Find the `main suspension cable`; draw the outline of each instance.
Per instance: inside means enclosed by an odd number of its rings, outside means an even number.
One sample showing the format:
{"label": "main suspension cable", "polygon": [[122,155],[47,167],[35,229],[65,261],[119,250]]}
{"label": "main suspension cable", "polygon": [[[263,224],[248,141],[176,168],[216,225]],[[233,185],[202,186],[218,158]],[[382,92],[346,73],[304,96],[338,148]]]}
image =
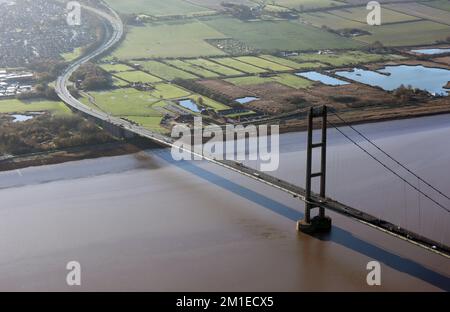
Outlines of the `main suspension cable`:
{"label": "main suspension cable", "polygon": [[396,159],[391,155],[385,151],[360,131],[354,127],[344,119],[338,114],[335,112],[331,112],[348,127],[354,131],[373,146],[382,153],[393,161],[398,165],[404,169],[409,173],[418,179],[436,192],[447,199],[448,200],[450,200],[450,196],[445,194],[444,192],[435,187],[429,182],[415,173],[409,168],[405,165]]}
{"label": "main suspension cable", "polygon": [[450,213],[450,209],[443,205],[441,203],[434,199],[430,196],[422,191],[417,187],[404,178],[388,166],[362,146],[354,140],[348,135],[344,132],[336,125],[329,121],[327,122],[346,138],[365,153],[377,162],[386,169],[406,183],[415,190],[431,201],[438,206],[447,212]]}

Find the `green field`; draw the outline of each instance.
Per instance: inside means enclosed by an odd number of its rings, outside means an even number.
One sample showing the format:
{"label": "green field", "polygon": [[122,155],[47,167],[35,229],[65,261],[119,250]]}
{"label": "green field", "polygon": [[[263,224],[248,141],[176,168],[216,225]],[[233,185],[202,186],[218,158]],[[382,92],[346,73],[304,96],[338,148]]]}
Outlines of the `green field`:
{"label": "green field", "polygon": [[147,129],[158,132],[163,133],[167,132],[168,130],[160,126],[163,116],[121,116],[126,119],[134,122]]}
{"label": "green field", "polygon": [[244,117],[255,114],[255,112],[253,111],[247,111],[245,112],[238,113],[234,114],[231,114],[225,115],[226,117],[235,119],[236,118],[240,117]]}
{"label": "green field", "polygon": [[334,7],[340,5],[344,5],[344,1],[322,0],[276,0],[273,2],[277,5],[297,10],[306,9],[312,9],[321,8]]}
{"label": "green field", "polygon": [[[347,29],[359,29],[371,32],[373,28],[367,24],[367,11],[365,7],[358,7],[356,8],[350,8],[326,11],[327,12],[315,12],[303,14],[302,13],[301,18],[315,26],[318,27],[326,26],[334,30]],[[382,7],[382,24],[403,23],[401,22],[415,21],[419,20],[419,18],[388,9]]]}
{"label": "green field", "polygon": [[123,64],[100,64],[99,66],[106,71],[112,73],[116,73],[129,71],[133,71],[134,69],[131,67],[127,65]]}
{"label": "green field", "polygon": [[160,84],[156,84],[154,90],[150,92],[151,96],[155,98],[166,99],[164,100],[173,99],[177,99],[183,97],[189,96],[191,93],[174,85],[166,83],[162,83]]}
{"label": "green field", "polygon": [[260,55],[259,57],[270,61],[276,63],[287,66],[294,69],[309,69],[327,67],[328,65],[316,62],[305,62],[301,63],[295,62],[285,58],[278,57],[271,55]]}
{"label": "green field", "polygon": [[140,62],[134,62],[142,66],[143,69],[156,76],[169,81],[173,80],[177,78],[186,79],[194,79],[198,77],[184,71],[175,68],[166,64],[156,61],[144,61]]}
{"label": "green field", "polygon": [[233,68],[249,74],[256,74],[263,73],[267,72],[267,70],[248,64],[239,61],[233,58],[214,58],[213,61],[225,66]]}
{"label": "green field", "polygon": [[[336,30],[348,28],[360,29],[369,32],[371,35],[366,35],[354,37],[354,40],[369,44],[379,41],[388,46],[405,46],[436,43],[437,41],[446,39],[450,34],[450,28],[447,24],[450,17],[445,11],[438,11],[426,6],[415,4],[403,3],[405,4],[395,4],[382,7],[382,25],[376,27],[367,25],[366,21],[367,15],[367,11],[365,7],[348,8],[331,10],[324,12],[315,12],[300,15],[302,18],[317,27],[325,26]],[[435,1],[431,2],[436,6],[443,6],[443,2]],[[430,21],[432,20],[441,21],[441,23]],[[421,18],[428,18],[431,20],[422,20]],[[443,12],[438,14],[435,12]]]}
{"label": "green field", "polygon": [[322,63],[316,62],[302,62],[298,64],[300,65],[295,69],[303,70],[310,69],[317,69],[329,67],[331,66]]}
{"label": "green field", "polygon": [[169,83],[159,83],[154,85],[155,89],[149,92],[139,91],[132,88],[126,88],[107,91],[95,92],[89,92],[89,94],[94,100],[93,104],[87,96],[81,99],[83,103],[91,107],[108,113],[114,116],[131,120],[149,129],[161,132],[167,131],[159,125],[163,116],[164,107],[169,100],[175,102],[180,99],[189,98],[196,101],[202,96],[204,104],[216,110],[230,109],[229,107],[213,100],[197,94],[193,94],[187,90]]}
{"label": "green field", "polygon": [[302,89],[310,87],[313,83],[310,81],[292,74],[281,74],[274,77],[274,81],[278,82],[278,83],[297,89]]}
{"label": "green field", "polygon": [[190,72],[198,76],[205,78],[215,78],[220,76],[219,74],[215,73],[193,64],[179,60],[170,60],[164,62],[168,64],[176,67],[185,71]]}
{"label": "green field", "polygon": [[437,9],[430,6],[425,5],[415,2],[410,3],[392,3],[385,6],[393,10],[421,18],[427,20],[432,21],[450,26],[450,15],[449,11]]}
{"label": "green field", "polygon": [[125,87],[129,85],[129,83],[121,79],[114,77],[112,77],[113,85],[115,87]]}
{"label": "green field", "polygon": [[359,51],[352,51],[348,52],[335,54],[327,54],[309,53],[301,54],[297,56],[290,57],[290,59],[300,62],[318,62],[330,65],[330,66],[337,67],[367,63],[384,61],[391,60],[398,60],[404,58],[396,55],[389,55],[371,54]]}
{"label": "green field", "polygon": [[150,83],[154,83],[162,81],[160,78],[151,75],[143,72],[141,71],[130,71],[126,72],[121,72],[114,75],[118,77],[121,79],[125,80],[129,82],[135,82]]}
{"label": "green field", "polygon": [[294,21],[260,21],[244,22],[237,19],[223,17],[206,21],[207,24],[221,32],[227,36],[241,41],[252,47],[262,51],[271,52],[287,50],[289,51],[298,50],[315,50],[328,48],[331,49],[337,48],[342,49],[349,48],[356,48],[362,45],[350,39],[344,38],[323,30]]}
{"label": "green field", "polygon": [[256,66],[262,68],[272,71],[289,71],[293,69],[291,68],[281,64],[272,62],[262,58],[251,56],[243,56],[234,58],[242,62]]}
{"label": "green field", "polygon": [[181,0],[111,0],[106,0],[107,3],[111,5],[111,7],[122,13],[138,13],[151,15],[155,16],[174,15],[180,15],[189,14],[201,12],[208,11],[207,9],[191,4],[189,2]]}
{"label": "green field", "polygon": [[108,91],[96,92],[88,92],[94,99],[95,103],[91,103],[87,96],[80,99],[84,104],[93,108],[110,114],[120,118],[124,118],[135,122],[144,127],[154,131],[163,132],[168,131],[159,125],[164,115],[156,109],[160,107],[161,100],[145,92],[136,90],[131,88],[125,88]]}
{"label": "green field", "polygon": [[435,1],[423,2],[422,4],[433,7],[438,9],[447,10],[445,11],[450,11],[450,1],[446,0],[433,0]]}
{"label": "green field", "polygon": [[63,103],[58,101],[40,100],[28,100],[8,99],[0,100],[0,113],[17,113],[38,112],[42,112],[47,111],[57,115],[66,114],[70,114],[71,110]]}
{"label": "green field", "polygon": [[326,67],[327,65],[315,62],[310,62],[300,63],[284,58],[274,56],[270,55],[260,55],[259,57],[279,64],[287,66],[294,69],[302,69],[317,68]]}
{"label": "green field", "polygon": [[266,77],[252,76],[233,78],[224,80],[238,86],[255,85],[273,82],[276,82],[289,87],[297,89],[310,87],[313,83],[306,79],[290,74],[281,74],[271,77]]}
{"label": "green field", "polygon": [[416,22],[404,23],[378,26],[370,29],[372,35],[362,36],[355,38],[366,43],[372,43],[378,41],[382,42],[385,46],[410,46],[424,44],[432,44],[439,40],[443,40],[449,37],[450,33],[450,26],[428,21],[418,21]]}
{"label": "green field", "polygon": [[252,76],[244,76],[246,77],[229,78],[224,80],[226,81],[233,84],[237,86],[256,85],[266,83],[273,82],[273,79],[268,77]]}
{"label": "green field", "polygon": [[[330,13],[341,17],[350,20],[356,21],[366,25],[367,27],[367,16],[368,12],[365,6],[364,7],[350,8],[329,11]],[[381,18],[382,25],[385,24],[396,23],[410,21],[418,20],[419,18],[409,15],[405,14],[382,7],[381,8]]]}
{"label": "green field", "polygon": [[291,11],[291,9],[284,7],[276,5],[269,4],[264,7],[264,12],[287,12]]}
{"label": "green field", "polygon": [[[126,88],[107,91],[89,92],[89,94],[93,97],[98,108],[115,116],[158,116],[162,114],[158,111],[155,111],[154,107],[159,105],[162,100],[166,100],[177,99],[193,95],[190,92],[169,83],[159,83],[154,85],[155,89],[149,92],[139,91],[132,88]],[[93,102],[88,104],[92,106]],[[86,98],[84,103],[87,103]]]}
{"label": "green field", "polygon": [[117,58],[125,60],[151,58],[186,57],[195,57],[224,55],[224,52],[207,43],[205,39],[216,39],[225,37],[222,33],[203,23],[198,21],[191,21],[184,23],[179,23],[173,22],[164,24],[160,23],[156,24],[148,24],[144,27],[130,27],[125,39],[123,42],[113,54]]}
{"label": "green field", "polygon": [[189,98],[196,102],[197,102],[199,98],[202,98],[205,105],[210,107],[217,111],[222,110],[230,109],[230,107],[206,97],[199,95],[195,94],[188,97]]}
{"label": "green field", "polygon": [[[147,93],[130,88],[126,88],[122,89],[118,89],[108,91],[90,92],[88,93],[94,98],[96,106],[94,107],[106,112],[107,112],[115,116],[160,116],[161,114],[153,109],[152,106],[161,100],[159,98],[152,96]],[[82,101],[87,104],[90,102],[86,99]],[[91,106],[94,104],[88,104]]]}
{"label": "green field", "polygon": [[208,60],[206,59],[193,59],[191,60],[186,60],[188,63],[208,69],[224,76],[233,76],[240,75],[243,73],[239,71],[216,63]]}
{"label": "green field", "polygon": [[336,30],[348,28],[354,28],[359,29],[364,28],[368,23],[364,24],[357,21],[347,19],[325,12],[311,12],[313,13],[302,14],[301,17],[304,20],[310,23],[316,27],[326,26],[332,29]]}

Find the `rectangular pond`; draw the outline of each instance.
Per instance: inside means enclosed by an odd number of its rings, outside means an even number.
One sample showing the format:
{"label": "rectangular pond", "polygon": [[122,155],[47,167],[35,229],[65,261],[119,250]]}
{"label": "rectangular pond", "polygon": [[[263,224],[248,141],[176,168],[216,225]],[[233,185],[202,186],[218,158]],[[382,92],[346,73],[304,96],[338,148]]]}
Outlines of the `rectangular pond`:
{"label": "rectangular pond", "polygon": [[202,112],[203,109],[199,107],[199,105],[192,100],[190,99],[184,99],[186,100],[181,100],[177,103],[183,107],[192,111],[196,113],[198,113]]}
{"label": "rectangular pond", "polygon": [[251,102],[259,100],[259,98],[255,97],[248,96],[250,97],[246,97],[235,99],[235,101],[241,104],[247,104]]}
{"label": "rectangular pond", "polygon": [[450,53],[450,48],[435,48],[433,49],[423,49],[411,50],[411,52],[426,55],[437,55],[441,54]]}
{"label": "rectangular pond", "polygon": [[320,82],[326,85],[333,86],[349,85],[348,84],[350,83],[335,78],[330,76],[325,75],[318,72],[312,71],[308,72],[306,72],[296,73],[297,76],[303,77],[313,81]]}
{"label": "rectangular pond", "polygon": [[388,91],[392,91],[398,88],[402,85],[411,87],[426,91],[433,95],[437,95],[448,96],[448,91],[445,87],[450,80],[450,70],[439,68],[426,67],[419,65],[415,66],[407,65],[398,65],[394,66],[386,66],[385,68],[375,71],[360,69],[356,68],[351,71],[340,71],[336,72],[336,75],[372,86],[376,86]]}

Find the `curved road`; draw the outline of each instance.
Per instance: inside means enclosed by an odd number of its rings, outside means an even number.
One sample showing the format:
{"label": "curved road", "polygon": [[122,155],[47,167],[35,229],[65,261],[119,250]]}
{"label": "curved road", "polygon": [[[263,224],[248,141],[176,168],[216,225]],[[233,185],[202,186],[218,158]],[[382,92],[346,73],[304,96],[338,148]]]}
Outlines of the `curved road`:
{"label": "curved road", "polygon": [[108,29],[109,34],[105,37],[108,37],[101,46],[89,54],[77,60],[66,69],[62,75],[57,78],[56,85],[56,91],[61,100],[65,102],[66,104],[79,111],[101,120],[102,120],[136,133],[140,135],[148,137],[160,143],[169,143],[165,137],[134,125],[122,119],[114,117],[106,113],[90,108],[71,95],[68,89],[69,79],[74,72],[82,65],[92,60],[98,56],[106,52],[121,40],[124,33],[124,27],[119,15],[110,8],[110,14],[98,9],[86,6],[83,6],[83,8],[97,15],[110,24],[112,29]]}
{"label": "curved road", "polygon": [[73,73],[82,65],[94,59],[98,56],[106,52],[116,45],[121,39],[124,33],[124,26],[119,16],[115,11],[108,7],[110,14],[98,9],[86,6],[83,6],[83,8],[97,15],[110,24],[112,29],[108,29],[109,34],[105,37],[108,37],[102,45],[88,55],[85,56],[77,60],[66,69],[62,75],[57,78],[55,89],[60,99],[73,108],[83,113],[91,116],[95,118],[109,123],[150,139],[165,146],[170,146],[174,143],[172,140],[166,137],[130,123],[130,122],[124,120],[110,115],[104,112],[93,109],[87,106],[71,95],[68,89],[69,80]]}

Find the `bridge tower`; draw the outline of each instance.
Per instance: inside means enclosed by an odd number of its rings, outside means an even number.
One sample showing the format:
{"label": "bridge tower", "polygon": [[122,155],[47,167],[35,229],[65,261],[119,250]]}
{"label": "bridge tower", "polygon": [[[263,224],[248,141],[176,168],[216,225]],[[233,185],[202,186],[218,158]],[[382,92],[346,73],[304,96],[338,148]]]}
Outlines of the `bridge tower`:
{"label": "bridge tower", "polygon": [[[304,219],[298,222],[297,227],[298,231],[309,234],[312,234],[320,232],[330,232],[332,222],[330,218],[325,215],[325,208],[321,207],[320,202],[326,198],[326,182],[327,148],[327,113],[328,115],[327,105],[320,108],[315,108],[311,107],[307,119],[307,152],[306,175],[306,191],[305,196],[306,200],[305,209],[305,215]],[[320,172],[314,173],[312,172],[313,164],[313,149],[321,148]],[[313,143],[314,119],[321,118],[321,141],[318,143]],[[320,178],[320,198],[314,198],[312,195],[312,183],[314,178]],[[319,214],[312,218],[311,213],[314,208],[319,208]]]}

